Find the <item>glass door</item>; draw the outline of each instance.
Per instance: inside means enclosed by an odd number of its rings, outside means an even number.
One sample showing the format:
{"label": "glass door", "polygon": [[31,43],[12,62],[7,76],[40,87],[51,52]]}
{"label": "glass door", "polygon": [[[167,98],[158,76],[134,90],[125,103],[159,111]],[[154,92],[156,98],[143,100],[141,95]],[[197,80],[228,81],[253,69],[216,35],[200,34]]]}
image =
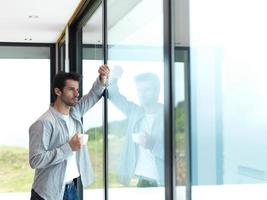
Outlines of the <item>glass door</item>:
{"label": "glass door", "polygon": [[[93,168],[95,180],[89,187],[84,190],[83,198],[84,200],[95,199],[104,199],[104,162],[103,157],[104,151],[104,142],[103,115],[104,111],[103,106],[103,98],[83,116],[83,121],[84,129],[89,136],[88,146],[88,150],[90,155],[92,166],[87,166]],[[90,14],[89,18],[87,22],[83,27],[83,36],[82,51],[83,59],[82,63],[83,83],[83,94],[87,94],[93,83],[98,77],[98,69],[103,63],[103,49],[102,32],[103,34],[102,25],[102,5],[101,2],[93,12],[87,12]]]}
{"label": "glass door", "polygon": [[109,156],[109,200],[131,199],[148,200],[146,199],[161,200],[165,199],[164,174],[164,89],[163,35],[163,0],[148,0],[144,1],[136,0],[131,1],[119,0],[113,1],[108,1],[107,8],[108,12],[107,16],[108,22],[108,63],[112,71],[109,82],[108,95],[108,138],[109,146],[108,150]]}

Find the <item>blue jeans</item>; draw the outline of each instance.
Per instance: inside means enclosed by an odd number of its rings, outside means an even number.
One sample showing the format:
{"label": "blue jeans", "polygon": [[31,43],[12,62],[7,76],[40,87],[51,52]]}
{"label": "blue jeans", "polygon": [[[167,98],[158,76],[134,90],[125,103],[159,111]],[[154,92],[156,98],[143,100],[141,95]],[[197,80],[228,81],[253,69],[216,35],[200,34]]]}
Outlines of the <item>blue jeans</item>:
{"label": "blue jeans", "polygon": [[[78,193],[77,195],[77,190],[75,186],[74,182],[69,183],[71,184],[66,184],[64,193],[63,200],[79,200]],[[31,194],[31,199],[29,200],[45,200],[41,197],[32,189]]]}
{"label": "blue jeans", "polygon": [[70,182],[72,183],[66,184],[64,193],[63,200],[79,200],[78,193],[77,195],[77,190],[75,186],[74,182]]}
{"label": "blue jeans", "polygon": [[31,192],[31,196],[30,200],[45,200],[41,197],[32,189]]}

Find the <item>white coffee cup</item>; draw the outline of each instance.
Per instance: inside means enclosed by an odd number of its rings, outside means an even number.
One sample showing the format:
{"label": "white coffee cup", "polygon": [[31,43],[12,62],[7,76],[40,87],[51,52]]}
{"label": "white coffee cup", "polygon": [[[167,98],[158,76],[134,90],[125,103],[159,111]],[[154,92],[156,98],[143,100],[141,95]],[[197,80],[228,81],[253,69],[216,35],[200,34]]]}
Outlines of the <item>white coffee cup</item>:
{"label": "white coffee cup", "polygon": [[142,134],[138,132],[134,133],[132,133],[132,139],[135,143],[139,144],[141,141]]}
{"label": "white coffee cup", "polygon": [[82,145],[85,145],[87,143],[88,139],[88,134],[81,134],[78,136],[82,139],[81,140]]}

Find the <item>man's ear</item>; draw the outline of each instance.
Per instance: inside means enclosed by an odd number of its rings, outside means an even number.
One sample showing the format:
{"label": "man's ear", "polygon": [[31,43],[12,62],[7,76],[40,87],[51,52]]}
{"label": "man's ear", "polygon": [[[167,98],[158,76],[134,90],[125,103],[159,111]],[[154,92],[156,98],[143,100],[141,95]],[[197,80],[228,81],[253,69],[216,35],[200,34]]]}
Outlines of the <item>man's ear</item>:
{"label": "man's ear", "polygon": [[60,96],[62,93],[59,88],[54,88],[54,93],[58,96]]}

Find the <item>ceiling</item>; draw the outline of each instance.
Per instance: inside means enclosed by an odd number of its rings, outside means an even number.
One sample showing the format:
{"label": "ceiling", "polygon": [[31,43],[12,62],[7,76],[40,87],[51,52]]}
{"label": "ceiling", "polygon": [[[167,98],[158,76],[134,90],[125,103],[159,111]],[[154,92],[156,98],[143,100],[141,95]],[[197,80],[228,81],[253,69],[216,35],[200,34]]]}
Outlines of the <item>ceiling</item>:
{"label": "ceiling", "polygon": [[[54,43],[57,41],[79,4],[85,0],[11,0],[13,1],[2,0],[0,3],[0,42],[13,42],[36,43]],[[153,2],[152,0],[148,1],[134,0],[127,1],[123,0],[108,0],[108,7],[112,12],[108,15],[109,21],[109,36],[114,39],[114,44],[118,40],[119,41],[123,38],[123,34],[129,35],[129,32],[135,32],[140,29],[140,24],[135,25],[133,22],[138,22],[145,23],[145,20],[136,20],[138,16],[148,20],[148,16],[161,12],[153,9],[153,12],[147,12],[145,8],[145,12],[137,11],[137,5],[143,2],[142,4],[146,2]],[[175,0],[175,20],[176,24],[175,39],[175,43],[182,46],[188,45],[188,9],[188,1],[186,0]],[[102,26],[102,10],[98,9],[93,16],[87,23],[84,28],[85,39],[84,43],[94,44],[102,40],[102,36],[101,32]],[[148,37],[146,37],[139,41],[140,42],[144,43],[148,41]],[[123,33],[121,27],[127,27],[127,32]],[[149,37],[151,41],[154,37]],[[126,24],[119,25],[125,22]],[[137,42],[133,40],[132,42]]]}
{"label": "ceiling", "polygon": [[61,34],[72,15],[79,4],[83,0],[17,0],[7,1],[2,0],[4,1],[0,1],[0,42],[9,42],[44,43],[55,43]]}

